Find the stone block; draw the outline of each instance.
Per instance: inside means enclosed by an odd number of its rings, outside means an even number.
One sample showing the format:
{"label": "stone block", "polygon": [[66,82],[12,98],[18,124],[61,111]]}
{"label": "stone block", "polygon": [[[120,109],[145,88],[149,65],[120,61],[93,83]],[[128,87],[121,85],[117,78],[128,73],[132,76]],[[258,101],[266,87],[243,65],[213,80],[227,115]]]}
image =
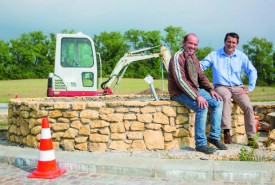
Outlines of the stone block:
{"label": "stone block", "polygon": [[146,150],[146,146],[144,142],[145,141],[139,140],[134,140],[131,145],[129,149],[127,150],[132,151]]}
{"label": "stone block", "polygon": [[169,120],[167,116],[165,114],[158,112],[159,113],[154,113],[153,116],[153,122],[156,123],[165,124],[169,124]]}
{"label": "stone block", "polygon": [[275,129],[275,112],[273,112],[266,115],[269,117],[270,117],[270,130],[271,130]]}
{"label": "stone block", "polygon": [[107,150],[107,146],[106,143],[90,143],[89,147],[90,149],[90,151],[95,152],[105,152]]}
{"label": "stone block", "polygon": [[164,138],[161,131],[146,130],[144,133],[144,138],[145,144],[148,150],[163,150],[164,148]]}
{"label": "stone block", "polygon": [[130,145],[125,143],[124,141],[111,141],[108,147],[110,149],[112,149],[118,151],[127,151],[130,146]]}

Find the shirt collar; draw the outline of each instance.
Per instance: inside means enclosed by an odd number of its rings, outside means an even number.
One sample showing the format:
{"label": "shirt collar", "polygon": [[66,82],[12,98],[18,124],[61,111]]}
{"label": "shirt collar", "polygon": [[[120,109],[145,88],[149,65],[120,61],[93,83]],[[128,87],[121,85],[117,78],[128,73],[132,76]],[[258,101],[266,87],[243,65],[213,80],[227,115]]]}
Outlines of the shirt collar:
{"label": "shirt collar", "polygon": [[[220,53],[225,56],[227,56],[227,55],[224,50],[224,47],[220,49]],[[237,55],[237,49],[235,49],[234,53],[229,57],[236,57]]]}

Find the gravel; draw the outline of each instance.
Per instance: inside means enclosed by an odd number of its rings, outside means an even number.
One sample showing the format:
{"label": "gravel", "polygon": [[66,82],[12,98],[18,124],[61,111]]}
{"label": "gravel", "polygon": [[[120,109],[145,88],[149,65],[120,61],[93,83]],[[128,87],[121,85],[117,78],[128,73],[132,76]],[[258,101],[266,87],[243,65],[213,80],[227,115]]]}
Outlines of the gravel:
{"label": "gravel", "polygon": [[[262,132],[259,138],[259,142],[260,148],[253,151],[250,147],[244,145],[238,144],[233,144],[227,145],[228,150],[218,150],[213,154],[210,155],[195,151],[195,149],[190,147],[186,147],[179,149],[169,150],[143,151],[131,151],[133,152],[127,151],[126,152],[120,151],[108,151],[104,153],[101,153],[101,155],[115,154],[126,155],[130,155],[136,157],[156,158],[159,159],[172,159],[201,160],[239,160],[239,154],[241,153],[241,149],[245,149],[254,153],[255,161],[271,161],[275,162],[275,151],[271,151],[266,149],[264,142],[267,138],[267,133]],[[5,138],[5,132],[1,131],[0,134],[0,145],[12,146],[24,148],[28,147],[18,143],[7,141]],[[73,151],[76,152],[89,152],[87,151]]]}

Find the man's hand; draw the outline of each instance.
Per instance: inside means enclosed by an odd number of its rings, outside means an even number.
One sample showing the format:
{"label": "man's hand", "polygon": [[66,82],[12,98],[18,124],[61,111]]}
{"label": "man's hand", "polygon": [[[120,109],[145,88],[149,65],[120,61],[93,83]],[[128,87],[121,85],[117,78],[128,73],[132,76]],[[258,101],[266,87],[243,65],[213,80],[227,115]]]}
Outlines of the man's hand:
{"label": "man's hand", "polygon": [[220,101],[223,101],[223,99],[218,93],[213,90],[210,90],[210,95],[211,93],[212,98],[215,98]]}
{"label": "man's hand", "polygon": [[202,96],[198,96],[197,98],[198,106],[199,108],[204,109],[208,107],[208,103]]}
{"label": "man's hand", "polygon": [[240,89],[238,92],[239,95],[244,94],[248,94],[250,91],[246,89]]}

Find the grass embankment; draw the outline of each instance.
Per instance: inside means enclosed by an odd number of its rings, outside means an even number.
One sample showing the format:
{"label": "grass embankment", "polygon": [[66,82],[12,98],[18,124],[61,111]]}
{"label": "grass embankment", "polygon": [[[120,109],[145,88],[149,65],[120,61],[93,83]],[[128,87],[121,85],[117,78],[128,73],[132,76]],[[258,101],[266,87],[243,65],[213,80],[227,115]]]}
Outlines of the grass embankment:
{"label": "grass embankment", "polygon": [[[20,98],[35,98],[46,97],[47,87],[47,79],[29,79],[25,80],[4,80],[0,81],[0,85],[1,89],[0,94],[0,103],[8,103],[9,99],[15,98],[17,96]],[[145,90],[150,89],[150,86],[142,79],[131,79],[123,78],[117,88],[114,94],[119,94],[123,95],[128,94],[137,94]],[[275,87],[265,86],[257,86],[253,92],[249,94],[251,101],[256,102],[260,102],[275,101]],[[161,81],[163,80],[154,80],[154,87],[162,90],[167,91],[167,80]],[[99,91],[103,91],[100,88],[99,86]],[[107,79],[103,79],[103,81],[105,80]]]}

